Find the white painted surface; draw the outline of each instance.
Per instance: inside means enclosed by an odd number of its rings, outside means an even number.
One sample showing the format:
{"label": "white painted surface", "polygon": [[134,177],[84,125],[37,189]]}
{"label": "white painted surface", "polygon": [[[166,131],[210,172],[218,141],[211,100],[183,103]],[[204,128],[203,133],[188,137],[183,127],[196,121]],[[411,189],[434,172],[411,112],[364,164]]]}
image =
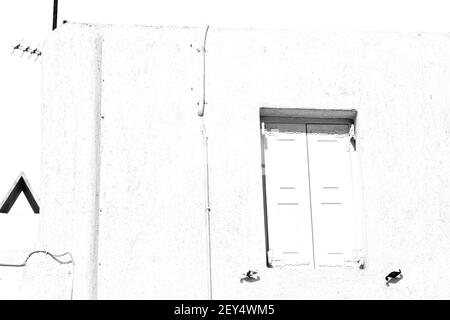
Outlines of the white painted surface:
{"label": "white painted surface", "polygon": [[314,268],[313,248],[311,222],[311,214],[309,190],[309,179],[307,155],[306,130],[306,124],[266,124],[263,139],[266,187],[268,242],[269,246],[268,255],[268,262],[272,267],[297,266],[302,266],[309,269]]}
{"label": "white painted surface", "polygon": [[351,153],[354,149],[350,142],[350,124],[318,124],[321,120],[311,121],[315,123],[296,123],[289,124],[273,123],[265,124],[264,135],[264,158],[265,168],[268,235],[268,262],[272,267],[295,266],[303,266],[310,269],[336,267],[351,269],[357,267],[355,255],[363,251],[362,244],[356,236],[358,232],[363,233],[361,226],[355,223]]}
{"label": "white painted surface", "polygon": [[[39,224],[40,214],[34,214],[23,193],[21,193],[17,199],[9,214],[0,214],[0,264],[18,264],[22,263],[29,253],[35,248],[39,233]],[[6,267],[0,266],[0,299],[14,299],[20,297],[20,287],[23,281],[24,272],[24,268]]]}
{"label": "white painted surface", "polygon": [[356,233],[354,219],[352,185],[351,159],[350,154],[353,149],[350,143],[349,131],[350,125],[333,125],[307,124],[308,158],[310,175],[311,197],[312,215],[314,235],[315,263],[318,268],[325,267],[339,267],[354,268],[353,251],[360,249],[360,244],[355,243]]}
{"label": "white painted surface", "polygon": [[[348,298],[366,299],[446,298],[450,296],[450,276],[446,270],[450,262],[449,220],[450,200],[449,132],[450,74],[450,39],[449,34],[312,32],[238,30],[210,28],[207,42],[207,103],[205,121],[208,132],[211,200],[213,299]],[[196,117],[199,83],[199,56],[195,49],[201,35],[198,28],[94,27],[65,24],[49,40],[43,71],[43,134],[44,138],[42,200],[44,214],[42,236],[55,248],[73,251],[81,266],[76,270],[75,297],[179,297],[206,298],[207,287],[204,242],[201,135]],[[260,107],[339,109],[358,109],[357,130],[358,164],[361,174],[361,224],[366,224],[367,270],[303,270],[266,268],[259,119]],[[384,275],[399,266],[405,274],[404,279],[394,286],[385,286]],[[261,280],[253,283],[240,283],[241,274],[251,268],[259,269]],[[96,247],[96,192],[98,187],[100,199],[99,243]],[[105,116],[100,129],[98,109],[99,101]],[[98,39],[103,39],[104,52],[99,52]],[[96,273],[96,248],[101,265]],[[68,297],[62,286],[57,297]],[[96,156],[100,145],[101,159]],[[99,291],[93,289],[97,280]]]}
{"label": "white painted surface", "polygon": [[[22,263],[30,252],[35,249],[37,240],[39,235],[39,221],[40,215],[34,213],[23,193],[21,193],[17,199],[9,214],[0,213],[0,264],[18,264]],[[0,299],[17,299],[20,295],[20,287],[22,284],[24,272],[24,268],[6,267],[0,266]]]}
{"label": "white painted surface", "polygon": [[[100,71],[101,40],[93,28],[76,28],[70,37],[58,32],[51,33],[53,41],[47,41],[45,57],[42,62],[44,70],[48,68],[55,71],[50,74],[43,74],[42,105],[42,147],[41,174],[43,178],[41,185],[41,225],[38,247],[56,254],[61,254],[68,251],[72,253],[76,266],[74,286],[74,298],[92,298],[96,296],[97,236],[97,180],[98,172],[97,167],[99,110],[101,94]],[[27,297],[65,299],[70,296],[64,289],[58,290],[59,281],[48,281],[48,277],[58,264],[50,259],[44,259],[41,268],[35,268],[33,260],[28,268],[33,268],[36,272],[27,272],[27,283],[23,292]],[[64,64],[60,65],[60,55],[67,59]],[[71,275],[62,273],[64,276],[70,279]],[[41,290],[44,286],[49,289]]]}
{"label": "white painted surface", "polygon": [[202,140],[196,102],[200,97],[200,57],[197,51],[201,38],[200,28],[124,28],[111,28],[103,35],[102,48],[102,72],[101,131],[100,210],[98,296],[102,298],[165,298],[182,299],[206,297],[207,289],[204,285],[207,279],[204,217],[203,212],[203,159]]}

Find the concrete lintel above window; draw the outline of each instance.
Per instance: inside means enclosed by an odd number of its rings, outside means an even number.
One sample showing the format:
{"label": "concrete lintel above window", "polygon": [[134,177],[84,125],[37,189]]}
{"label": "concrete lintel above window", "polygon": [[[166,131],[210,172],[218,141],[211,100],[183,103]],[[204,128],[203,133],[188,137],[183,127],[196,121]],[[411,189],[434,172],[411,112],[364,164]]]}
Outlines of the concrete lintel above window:
{"label": "concrete lintel above window", "polygon": [[281,123],[337,123],[350,124],[355,122],[357,115],[357,111],[354,109],[318,109],[296,108],[268,108],[264,107],[260,109],[260,114],[261,122],[272,123],[270,122]]}

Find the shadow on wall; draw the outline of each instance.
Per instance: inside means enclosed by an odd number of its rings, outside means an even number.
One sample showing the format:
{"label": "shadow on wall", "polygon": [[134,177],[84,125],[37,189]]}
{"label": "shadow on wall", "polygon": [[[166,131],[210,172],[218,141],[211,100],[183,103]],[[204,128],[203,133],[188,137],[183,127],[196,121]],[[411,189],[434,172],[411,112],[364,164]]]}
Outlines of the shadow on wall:
{"label": "shadow on wall", "polygon": [[256,282],[260,280],[260,276],[255,276],[257,277],[244,277],[240,279],[240,283],[248,282],[249,283]]}
{"label": "shadow on wall", "polygon": [[395,284],[402,280],[403,279],[403,275],[400,274],[398,277],[389,279],[386,283],[386,286],[389,287],[391,283],[392,284]]}

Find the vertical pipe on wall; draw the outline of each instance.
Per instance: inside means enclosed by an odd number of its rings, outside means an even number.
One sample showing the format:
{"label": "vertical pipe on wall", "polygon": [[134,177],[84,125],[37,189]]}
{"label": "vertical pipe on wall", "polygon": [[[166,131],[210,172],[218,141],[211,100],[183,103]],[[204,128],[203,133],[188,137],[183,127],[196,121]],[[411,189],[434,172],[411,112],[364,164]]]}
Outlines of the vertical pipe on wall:
{"label": "vertical pipe on wall", "polygon": [[201,62],[202,70],[201,72],[202,76],[202,96],[201,101],[198,102],[199,107],[198,112],[198,116],[201,117],[201,131],[203,139],[204,159],[204,172],[205,204],[205,217],[207,248],[207,277],[208,299],[212,300],[212,279],[211,256],[211,239],[210,216],[209,191],[209,180],[208,157],[208,137],[207,135],[203,117],[206,103],[206,65],[206,38],[209,27],[207,24],[202,31],[202,42],[200,47],[198,50],[202,55],[202,64]]}
{"label": "vertical pipe on wall", "polygon": [[95,172],[95,213],[91,226],[92,242],[91,253],[92,265],[90,282],[90,286],[89,299],[98,299],[98,288],[99,262],[100,215],[102,211],[100,201],[101,173],[101,139],[102,121],[104,118],[102,111],[102,94],[104,77],[103,72],[104,72],[103,63],[103,45],[104,41],[102,36],[98,36],[97,41],[98,54],[97,67],[98,72],[96,82],[97,86],[96,88],[97,92],[95,104],[96,109],[95,114],[95,168],[97,168]]}
{"label": "vertical pipe on wall", "polygon": [[204,158],[204,173],[205,199],[205,218],[206,234],[207,256],[207,281],[208,295],[208,299],[212,300],[212,278],[211,255],[211,237],[210,216],[209,193],[209,179],[208,156],[208,138],[206,133],[206,129],[202,117],[201,122],[201,130],[203,138]]}
{"label": "vertical pipe on wall", "polygon": [[199,49],[198,49],[202,54],[202,101],[200,101],[199,106],[198,115],[203,118],[206,103],[205,99],[206,95],[206,84],[205,86],[206,80],[206,43],[207,33],[210,25],[206,25],[203,30],[202,43]]}
{"label": "vertical pipe on wall", "polygon": [[53,21],[52,30],[55,30],[57,26],[58,7],[58,0],[54,0],[53,5]]}

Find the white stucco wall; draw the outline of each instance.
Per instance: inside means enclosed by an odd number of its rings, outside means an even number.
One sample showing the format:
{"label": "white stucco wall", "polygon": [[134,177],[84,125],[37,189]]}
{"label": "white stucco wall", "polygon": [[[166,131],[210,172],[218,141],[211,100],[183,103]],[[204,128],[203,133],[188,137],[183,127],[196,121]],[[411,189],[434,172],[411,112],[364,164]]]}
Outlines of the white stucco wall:
{"label": "white stucco wall", "polygon": [[[449,247],[449,166],[448,161],[450,132],[447,125],[450,115],[448,111],[450,81],[449,34],[338,33],[312,32],[225,31],[212,29],[208,39],[208,100],[207,123],[210,139],[211,197],[213,212],[213,245],[216,297],[301,298],[399,298],[449,297],[449,279],[444,268],[450,260]],[[357,150],[362,173],[363,216],[366,222],[368,270],[363,271],[318,271],[304,272],[264,269],[261,175],[259,167],[260,153],[258,126],[258,108],[263,107],[356,109],[358,113],[357,126]],[[245,265],[257,263],[263,271],[260,282],[245,286],[236,281],[230,281]],[[395,286],[386,287],[383,280],[386,272],[398,266],[403,270],[405,278]],[[423,280],[424,274],[433,275],[435,281]],[[234,259],[226,261],[231,251]]]}
{"label": "white stucco wall", "polygon": [[[101,88],[101,37],[87,28],[78,28],[68,36],[60,32],[51,33],[51,40],[46,42],[46,57],[42,62],[42,70],[53,70],[50,77],[43,71],[42,98],[42,128],[41,193],[49,196],[41,196],[41,211],[40,230],[37,248],[50,251],[54,254],[61,254],[68,251],[72,253],[76,266],[74,286],[74,298],[91,298],[96,296],[97,243],[96,234],[98,219],[96,214],[98,206],[97,188],[98,164],[98,141]],[[22,289],[24,297],[69,299],[70,295],[65,284],[71,281],[72,275],[66,272],[66,265],[55,269],[56,262],[49,258],[41,257],[37,260],[46,267],[36,268],[31,260],[30,265],[34,272],[27,272],[27,278]],[[50,275],[60,269],[61,274]],[[64,63],[58,57],[64,57]]]}
{"label": "white stucco wall", "polygon": [[[450,34],[317,32],[221,29],[209,28],[206,47],[206,101],[205,121],[209,146],[213,299],[361,298],[365,299],[450,298],[450,276],[446,270],[450,262],[449,130],[450,78]],[[65,24],[50,36],[46,44],[43,67],[42,241],[52,250],[71,251],[76,261],[74,296],[80,298],[207,298],[206,230],[204,222],[203,153],[197,103],[201,98],[201,28],[164,28],[137,26],[101,26]],[[298,270],[294,268],[270,269],[265,266],[265,250],[259,112],[261,107],[286,108],[357,109],[357,148],[361,178],[361,216],[365,224],[367,269],[363,270]],[[400,267],[405,275],[402,281],[387,287],[383,278],[387,273]],[[240,283],[241,274],[249,269],[258,269],[261,281]],[[68,297],[61,288],[58,298]],[[29,281],[40,282],[38,274]]]}

